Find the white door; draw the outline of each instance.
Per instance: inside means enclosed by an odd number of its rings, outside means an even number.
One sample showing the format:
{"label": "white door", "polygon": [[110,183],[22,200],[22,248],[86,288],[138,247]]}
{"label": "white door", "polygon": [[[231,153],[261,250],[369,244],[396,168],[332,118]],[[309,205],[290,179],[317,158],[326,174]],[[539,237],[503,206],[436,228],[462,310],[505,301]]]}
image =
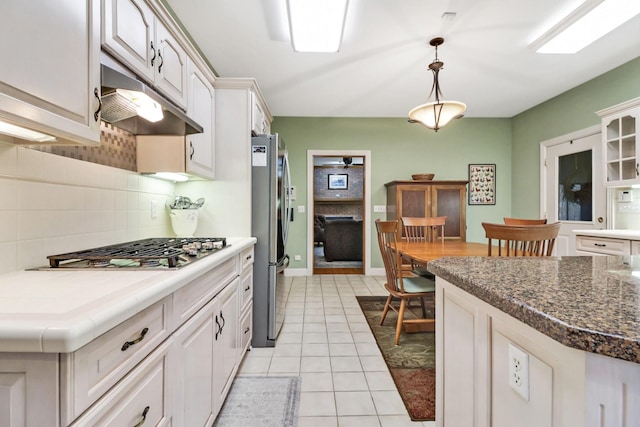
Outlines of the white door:
{"label": "white door", "polygon": [[551,222],[558,221],[562,223],[556,244],[555,254],[559,256],[575,255],[575,237],[572,230],[581,229],[599,229],[606,228],[606,193],[602,173],[602,156],[600,127],[595,127],[542,143],[542,170],[541,174],[543,215]]}

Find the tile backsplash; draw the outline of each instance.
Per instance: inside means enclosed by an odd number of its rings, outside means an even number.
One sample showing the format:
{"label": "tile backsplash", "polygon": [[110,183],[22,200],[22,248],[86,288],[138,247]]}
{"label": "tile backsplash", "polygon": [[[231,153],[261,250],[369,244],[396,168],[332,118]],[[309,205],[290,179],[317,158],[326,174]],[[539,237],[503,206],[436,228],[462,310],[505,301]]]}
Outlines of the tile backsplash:
{"label": "tile backsplash", "polygon": [[[0,140],[0,273],[47,265],[46,256],[59,253],[151,237],[173,236],[166,203],[174,197],[174,183],[142,176],[124,169],[99,164],[5,143]],[[152,219],[151,204],[157,205],[157,216]]]}

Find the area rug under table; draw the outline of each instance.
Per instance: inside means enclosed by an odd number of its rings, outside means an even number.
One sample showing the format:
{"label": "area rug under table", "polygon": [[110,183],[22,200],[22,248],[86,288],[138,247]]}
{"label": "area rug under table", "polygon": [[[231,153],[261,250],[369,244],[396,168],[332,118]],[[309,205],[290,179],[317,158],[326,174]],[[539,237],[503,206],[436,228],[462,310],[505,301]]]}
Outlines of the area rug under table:
{"label": "area rug under table", "polygon": [[435,420],[435,334],[426,332],[409,334],[403,332],[400,337],[399,346],[394,345],[397,314],[390,309],[383,325],[380,325],[381,314],[387,297],[375,296],[358,296],[357,299],[371,329],[375,337],[377,343],[411,419],[415,421]]}
{"label": "area rug under table", "polygon": [[215,422],[213,427],[296,427],[297,423],[301,381],[300,377],[252,377],[240,376],[235,378],[224,404]]}

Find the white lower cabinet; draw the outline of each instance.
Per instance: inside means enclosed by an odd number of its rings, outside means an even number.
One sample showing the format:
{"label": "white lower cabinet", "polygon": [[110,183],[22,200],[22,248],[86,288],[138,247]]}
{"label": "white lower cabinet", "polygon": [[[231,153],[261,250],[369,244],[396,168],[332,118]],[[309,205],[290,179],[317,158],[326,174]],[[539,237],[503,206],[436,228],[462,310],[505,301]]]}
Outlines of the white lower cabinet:
{"label": "white lower cabinet", "polygon": [[237,278],[204,307],[174,334],[176,376],[175,381],[175,426],[211,426],[223,403],[239,364],[236,334],[238,322],[238,280]]}
{"label": "white lower cabinet", "polygon": [[0,353],[0,427],[86,427],[159,426],[190,427],[211,426],[224,401],[250,341],[242,332],[251,322],[251,279],[253,251],[251,247],[221,263],[216,267],[192,280],[173,293],[138,313],[76,351],[68,354],[42,353]]}

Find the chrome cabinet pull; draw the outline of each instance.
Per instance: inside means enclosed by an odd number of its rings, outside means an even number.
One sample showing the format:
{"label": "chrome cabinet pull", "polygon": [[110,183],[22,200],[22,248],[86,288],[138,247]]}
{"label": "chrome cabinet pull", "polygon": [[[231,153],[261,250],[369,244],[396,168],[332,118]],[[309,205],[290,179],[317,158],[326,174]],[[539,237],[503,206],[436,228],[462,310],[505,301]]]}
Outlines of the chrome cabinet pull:
{"label": "chrome cabinet pull", "polygon": [[150,407],[148,406],[144,408],[144,409],[141,416],[142,416],[142,420],[133,427],[138,427],[142,426],[145,422],[146,421],[146,417],[150,409]]}
{"label": "chrome cabinet pull", "polygon": [[153,41],[150,42],[150,47],[152,54],[151,63],[152,68],[153,66],[155,61],[156,55],[156,51],[153,44]]}
{"label": "chrome cabinet pull", "polygon": [[94,95],[97,99],[99,104],[97,109],[94,113],[94,119],[96,122],[99,121],[99,116],[102,108],[102,104],[101,100],[100,93],[97,88],[94,88]]}
{"label": "chrome cabinet pull", "polygon": [[142,341],[149,330],[148,328],[144,328],[141,332],[139,337],[132,341],[128,341],[124,343],[121,349],[121,351],[125,351],[130,347]]}

